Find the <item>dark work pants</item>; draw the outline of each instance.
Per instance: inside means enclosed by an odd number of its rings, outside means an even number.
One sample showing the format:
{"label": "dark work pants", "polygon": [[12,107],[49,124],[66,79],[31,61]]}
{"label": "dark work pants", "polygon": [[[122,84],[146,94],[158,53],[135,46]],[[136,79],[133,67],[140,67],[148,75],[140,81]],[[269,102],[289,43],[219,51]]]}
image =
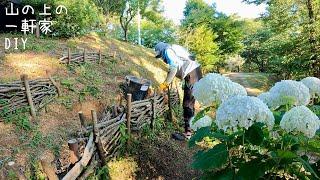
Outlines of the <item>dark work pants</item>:
{"label": "dark work pants", "polygon": [[185,123],[185,132],[190,131],[190,120],[194,115],[195,109],[194,107],[195,103],[195,99],[193,95],[192,94],[193,85],[197,82],[202,78],[202,74],[200,66],[187,75],[184,80],[185,80],[185,84],[183,88],[184,92],[183,105],[183,115]]}

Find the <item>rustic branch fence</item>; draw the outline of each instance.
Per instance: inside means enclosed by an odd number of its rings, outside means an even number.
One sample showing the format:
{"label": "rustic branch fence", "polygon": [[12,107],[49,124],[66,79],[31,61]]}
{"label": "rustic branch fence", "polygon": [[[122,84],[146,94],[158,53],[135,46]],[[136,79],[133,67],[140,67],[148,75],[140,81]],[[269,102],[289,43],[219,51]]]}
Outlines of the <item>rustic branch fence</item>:
{"label": "rustic branch fence", "polygon": [[54,99],[58,95],[59,97],[61,93],[57,84],[52,77],[32,80],[28,79],[27,75],[21,75],[21,81],[18,81],[10,83],[6,83],[0,84],[0,101],[1,99],[0,108],[0,112],[4,115],[12,113],[18,110],[23,108],[30,107],[30,112],[33,117],[36,117],[36,112],[44,107]]}
{"label": "rustic branch fence", "polygon": [[[79,112],[79,116],[81,127],[79,139],[70,141],[77,144],[78,141],[85,139],[86,144],[83,152],[79,153],[80,149],[77,145],[70,146],[70,151],[76,154],[80,154],[78,162],[74,163],[73,165],[69,164],[69,167],[64,167],[64,171],[58,168],[57,174],[60,176],[63,174],[62,180],[86,179],[90,174],[94,172],[94,168],[100,163],[101,166],[105,165],[109,160],[118,155],[120,149],[124,144],[122,140],[123,136],[121,130],[121,126],[126,127],[129,138],[131,133],[131,129],[134,131],[139,131],[143,126],[148,125],[152,128],[156,118],[164,114],[168,110],[170,110],[168,104],[176,105],[180,103],[179,95],[177,91],[170,91],[170,98],[169,102],[166,102],[166,95],[163,94],[159,95],[155,95],[150,98],[144,100],[131,102],[131,94],[127,94],[127,102],[126,107],[121,106],[114,106],[102,113],[101,118],[98,119],[97,114],[93,109],[91,112],[92,116],[93,126],[84,127],[84,117],[81,111]],[[90,134],[89,138],[83,138],[85,134]],[[74,149],[74,147],[78,147],[78,149]]]}
{"label": "rustic branch fence", "polygon": [[68,53],[63,55],[61,55],[63,56],[59,59],[62,64],[73,64],[71,63],[79,64],[87,62],[96,62],[101,63],[103,59],[110,57],[116,58],[117,55],[115,51],[112,55],[104,55],[100,49],[98,52],[87,52],[87,51],[85,48],[82,53],[76,52],[78,53],[71,53],[71,49],[69,47],[68,49]]}

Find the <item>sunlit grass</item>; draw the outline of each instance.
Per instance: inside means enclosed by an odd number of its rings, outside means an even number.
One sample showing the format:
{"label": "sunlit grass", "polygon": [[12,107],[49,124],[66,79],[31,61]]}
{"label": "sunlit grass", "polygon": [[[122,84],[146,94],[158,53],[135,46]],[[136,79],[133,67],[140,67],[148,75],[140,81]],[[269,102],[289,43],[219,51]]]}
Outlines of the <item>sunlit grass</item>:
{"label": "sunlit grass", "polygon": [[30,52],[26,53],[16,53],[6,54],[4,60],[3,64],[0,68],[0,80],[3,81],[15,80],[19,79],[21,74],[25,74],[29,76],[29,78],[36,78],[47,77],[47,71],[51,74],[55,74],[56,72],[64,69],[64,67],[60,64],[59,63],[57,59],[50,56],[44,53],[37,53]]}

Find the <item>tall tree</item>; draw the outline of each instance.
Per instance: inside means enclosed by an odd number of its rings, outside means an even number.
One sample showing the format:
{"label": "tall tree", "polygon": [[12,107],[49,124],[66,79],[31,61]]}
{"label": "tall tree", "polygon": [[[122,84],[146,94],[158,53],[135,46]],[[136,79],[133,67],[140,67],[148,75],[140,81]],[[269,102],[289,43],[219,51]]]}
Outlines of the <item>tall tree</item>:
{"label": "tall tree", "polygon": [[267,13],[264,14],[263,19],[265,23],[265,27],[271,30],[272,34],[266,42],[269,42],[267,47],[271,52],[270,57],[274,57],[268,62],[274,62],[280,65],[281,69],[277,72],[281,73],[286,72],[286,77],[297,76],[302,76],[309,75],[320,76],[320,49],[319,45],[320,33],[319,19],[320,15],[320,2],[317,0],[245,0],[246,2],[259,4],[263,3],[267,3]]}
{"label": "tall tree", "polygon": [[101,7],[106,18],[107,23],[111,17],[115,15],[119,15],[117,14],[121,11],[122,5],[124,2],[124,0],[94,0],[94,1],[98,7]]}
{"label": "tall tree", "polygon": [[143,14],[150,1],[151,0],[126,0],[121,3],[120,14],[120,23],[124,33],[124,40],[127,41],[128,41],[128,34],[129,26],[135,16],[137,15],[138,9],[140,9],[140,13]]}

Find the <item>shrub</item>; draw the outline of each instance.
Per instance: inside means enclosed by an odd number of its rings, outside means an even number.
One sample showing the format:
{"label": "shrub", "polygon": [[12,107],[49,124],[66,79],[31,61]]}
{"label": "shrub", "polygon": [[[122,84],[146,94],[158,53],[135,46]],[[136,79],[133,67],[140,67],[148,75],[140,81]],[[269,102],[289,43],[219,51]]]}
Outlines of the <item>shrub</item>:
{"label": "shrub", "polygon": [[[319,134],[320,122],[319,117],[315,114],[306,106],[298,106],[291,109],[286,108],[287,112],[279,111],[271,112],[267,106],[259,99],[255,97],[243,96],[230,96],[217,108],[216,117],[211,126],[199,128],[188,143],[190,147],[197,145],[201,148],[194,156],[193,168],[203,171],[204,179],[319,179],[319,162],[314,162],[314,156],[318,156],[320,152]],[[225,80],[221,78],[212,78],[207,80],[207,92],[217,92],[221,91],[221,87],[217,85],[223,84]],[[214,115],[213,111],[218,107],[212,105],[207,107],[196,115],[195,122],[206,116]],[[274,95],[274,91],[266,94],[267,98]],[[196,92],[199,88],[204,89],[200,86],[194,86]],[[206,145],[206,142],[212,142],[211,144]],[[291,85],[296,83],[290,81]],[[276,96],[276,98],[281,98],[281,96]],[[221,93],[228,93],[227,91]]]}
{"label": "shrub", "polygon": [[68,15],[64,14],[58,15],[54,18],[55,22],[54,25],[55,31],[54,35],[56,36],[71,37],[69,36],[81,35],[102,25],[103,23],[103,16],[100,9],[99,10],[91,0],[59,0],[55,2],[55,5],[65,5],[68,10]]}
{"label": "shrub", "polygon": [[[54,36],[64,37],[68,37],[85,34],[85,33],[98,27],[103,25],[104,20],[103,17],[102,10],[98,8],[92,0],[23,0],[22,4],[26,4],[30,5],[35,8],[36,14],[39,20],[43,18],[43,16],[38,16],[39,12],[43,12],[43,5],[46,4],[51,7],[51,11],[52,17],[50,17],[53,23],[53,27],[51,28]],[[64,5],[67,9],[67,14],[63,13],[58,16],[55,11],[59,5]]]}

